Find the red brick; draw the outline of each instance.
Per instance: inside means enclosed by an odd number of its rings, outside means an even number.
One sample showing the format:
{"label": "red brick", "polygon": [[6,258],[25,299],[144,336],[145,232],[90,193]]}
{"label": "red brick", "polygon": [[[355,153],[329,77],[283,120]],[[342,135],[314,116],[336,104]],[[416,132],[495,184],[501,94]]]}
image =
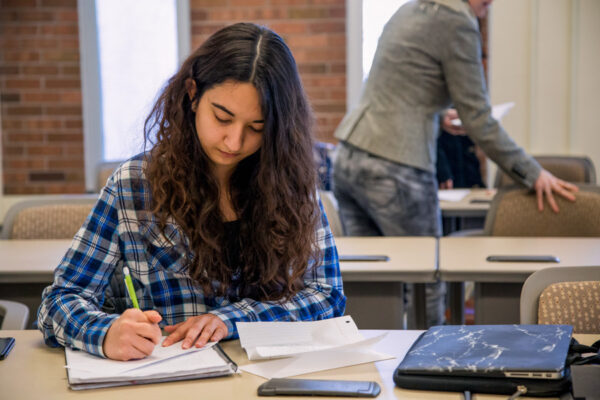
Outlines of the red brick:
{"label": "red brick", "polygon": [[66,103],[81,103],[82,99],[82,96],[81,91],[63,91],[59,93],[60,99],[61,102]]}
{"label": "red brick", "polygon": [[44,75],[42,76],[50,75],[54,75],[58,74],[59,70],[57,66],[53,65],[43,64],[41,65],[37,64],[35,65],[25,65],[21,66],[21,70],[23,74],[28,76],[35,75]]}
{"label": "red brick", "polygon": [[3,147],[4,156],[20,156],[24,154],[25,150],[23,146],[13,145],[4,144]]}
{"label": "red brick", "polygon": [[8,134],[8,141],[13,144],[24,143],[30,143],[32,142],[39,143],[43,142],[44,138],[44,134],[40,133],[15,133],[11,134]]}
{"label": "red brick", "polygon": [[23,121],[23,125],[24,129],[33,130],[40,130],[44,131],[56,129],[60,129],[62,126],[62,121],[59,119],[37,119],[31,120]]}
{"label": "red brick", "polygon": [[46,35],[78,35],[78,26],[74,24],[72,25],[47,25],[41,26],[41,32]]}
{"label": "red brick", "polygon": [[51,115],[81,115],[82,111],[82,110],[81,106],[71,105],[69,106],[49,106],[45,108],[45,110],[46,114]]}
{"label": "red brick", "polygon": [[3,57],[4,61],[12,62],[26,62],[37,61],[41,58],[39,52],[35,51],[19,51],[13,50],[4,52]]}
{"label": "red brick", "polygon": [[78,49],[76,50],[45,50],[41,51],[42,61],[52,62],[59,61],[59,62],[66,61],[79,61],[79,53]]}
{"label": "red brick", "polygon": [[28,9],[26,10],[12,10],[4,11],[0,12],[0,20],[14,23],[17,22],[47,22],[52,21],[54,17],[53,13],[45,11],[37,11]]}
{"label": "red brick", "polygon": [[4,9],[5,8],[24,8],[35,7],[36,5],[37,0],[2,0],[0,3],[0,7]]}
{"label": "red brick", "polygon": [[25,158],[27,159],[22,159],[6,160],[4,166],[5,170],[14,169],[40,169],[45,167],[45,162],[43,159],[35,158]]}
{"label": "red brick", "polygon": [[4,174],[4,179],[6,182],[17,183],[22,183],[27,182],[28,174],[25,172],[11,172],[5,171]]}
{"label": "red brick", "polygon": [[48,163],[48,167],[53,169],[60,168],[79,168],[83,169],[84,168],[84,164],[83,160],[76,159],[70,160],[72,159],[60,159],[56,160],[49,160]]}
{"label": "red brick", "polygon": [[0,24],[0,36],[9,35],[32,35],[37,33],[38,28],[35,24],[29,25],[20,25],[4,24]]}
{"label": "red brick", "polygon": [[19,102],[21,97],[19,93],[3,93],[1,94],[0,95],[0,102],[4,103]]}
{"label": "red brick", "polygon": [[279,23],[281,22],[269,24],[270,29],[277,33],[281,35],[284,34],[300,33],[304,33],[308,32],[308,27],[306,23],[302,22],[295,21],[293,22],[287,22]]}
{"label": "red brick", "polygon": [[83,128],[83,124],[82,119],[73,119],[71,120],[65,120],[64,123],[65,128],[72,129],[81,129]]}
{"label": "red brick", "polygon": [[72,65],[61,65],[60,70],[61,74],[66,75],[64,76],[73,75],[79,77],[80,75],[80,68],[78,64],[79,63]]}
{"label": "red brick", "polygon": [[58,145],[46,145],[42,146],[29,146],[26,150],[28,155],[40,156],[47,155],[60,155],[64,154],[62,146]]}
{"label": "red brick", "polygon": [[20,70],[18,65],[0,65],[0,76],[13,75],[19,74],[19,70]]}
{"label": "red brick", "polygon": [[15,115],[24,116],[33,115],[37,116],[42,114],[42,108],[39,106],[13,106],[8,109],[7,115]]}
{"label": "red brick", "polygon": [[81,84],[80,79],[47,79],[45,83],[45,87],[48,88],[62,89],[73,88],[80,88]]}
{"label": "red brick", "polygon": [[10,119],[3,115],[2,122],[2,128],[5,130],[17,129],[21,129],[23,126],[23,121],[21,118],[15,119]]}
{"label": "red brick", "polygon": [[23,103],[40,102],[56,102],[60,100],[60,94],[56,92],[46,92],[44,93],[25,93],[22,95]]}
{"label": "red brick", "polygon": [[345,22],[343,21],[329,21],[327,22],[317,22],[311,23],[309,28],[311,32],[317,32],[315,33],[324,32],[344,33],[346,29]]}
{"label": "red brick", "polygon": [[58,142],[63,144],[76,142],[81,143],[83,139],[82,134],[64,133],[50,133],[46,135],[49,142],[54,143]]}
{"label": "red brick", "polygon": [[292,19],[311,19],[328,18],[329,14],[328,10],[324,8],[293,8],[288,10],[288,17]]}
{"label": "red brick", "polygon": [[41,0],[41,6],[46,7],[63,7],[76,8],[77,6],[77,0]]}
{"label": "red brick", "polygon": [[73,10],[56,12],[56,16],[58,21],[62,21],[77,22],[78,20],[78,13],[76,9]]}
{"label": "red brick", "polygon": [[224,0],[191,0],[190,3],[190,9],[196,9],[206,7],[215,7],[222,6],[226,5]]}

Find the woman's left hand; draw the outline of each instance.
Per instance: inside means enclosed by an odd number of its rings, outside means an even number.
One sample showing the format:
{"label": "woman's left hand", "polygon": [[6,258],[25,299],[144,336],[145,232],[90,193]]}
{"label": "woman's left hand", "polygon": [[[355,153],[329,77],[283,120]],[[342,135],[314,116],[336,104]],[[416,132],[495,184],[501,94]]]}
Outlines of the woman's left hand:
{"label": "woman's left hand", "polygon": [[164,330],[170,335],[163,341],[163,346],[168,346],[183,339],[182,348],[187,349],[193,346],[200,347],[204,346],[207,342],[212,341],[216,342],[227,336],[228,330],[224,322],[218,317],[212,314],[207,313],[199,316],[195,316],[177,324],[165,326]]}

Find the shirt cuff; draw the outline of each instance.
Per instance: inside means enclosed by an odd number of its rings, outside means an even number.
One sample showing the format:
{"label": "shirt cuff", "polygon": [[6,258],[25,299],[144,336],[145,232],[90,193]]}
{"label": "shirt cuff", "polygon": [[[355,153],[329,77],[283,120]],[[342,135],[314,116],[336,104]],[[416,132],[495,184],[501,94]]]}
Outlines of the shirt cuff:
{"label": "shirt cuff", "polygon": [[83,334],[84,350],[92,354],[102,357],[107,358],[103,350],[103,344],[108,330],[112,324],[120,316],[115,314],[105,314],[98,317],[91,323]]}

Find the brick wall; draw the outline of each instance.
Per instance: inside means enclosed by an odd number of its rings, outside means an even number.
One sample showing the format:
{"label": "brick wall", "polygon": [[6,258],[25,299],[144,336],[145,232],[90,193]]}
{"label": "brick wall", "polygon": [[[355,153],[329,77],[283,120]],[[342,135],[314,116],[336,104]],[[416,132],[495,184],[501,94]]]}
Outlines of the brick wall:
{"label": "brick wall", "polygon": [[296,60],[304,86],[313,107],[316,119],[316,135],[319,140],[333,142],[333,132],[346,112],[346,71],[345,0],[190,0],[192,36],[192,47],[196,48],[209,36],[217,30],[229,24],[237,22],[252,22],[266,26],[281,35],[290,48]]}
{"label": "brick wall", "polygon": [[[2,154],[5,194],[79,193],[84,191],[84,165],[77,9],[77,0],[0,0],[0,91],[2,130]],[[255,22],[269,27],[279,33],[289,45],[297,61],[303,82],[317,118],[316,135],[320,140],[333,142],[333,131],[345,113],[346,95],[345,0],[190,0],[192,33],[192,44],[194,48],[216,30],[231,23],[242,21]]]}
{"label": "brick wall", "polygon": [[84,192],[84,172],[81,94],[77,10],[77,0],[0,0],[0,82],[4,194],[75,193]]}

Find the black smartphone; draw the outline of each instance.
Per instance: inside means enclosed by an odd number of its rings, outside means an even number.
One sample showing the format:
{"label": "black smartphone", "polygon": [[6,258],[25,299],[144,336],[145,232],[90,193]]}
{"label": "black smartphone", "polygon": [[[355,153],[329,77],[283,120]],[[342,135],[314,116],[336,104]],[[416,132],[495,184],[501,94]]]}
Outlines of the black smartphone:
{"label": "black smartphone", "polygon": [[339,261],[349,262],[360,262],[385,261],[389,261],[389,257],[385,255],[339,255]]}
{"label": "black smartphone", "polygon": [[0,338],[0,360],[4,360],[6,358],[13,347],[16,340],[12,337],[7,337],[5,338]]}
{"label": "black smartphone", "polygon": [[288,395],[305,396],[334,396],[357,397],[375,397],[379,395],[381,389],[377,382],[369,381],[322,380],[274,378],[262,384],[258,388],[258,396]]}
{"label": "black smartphone", "polygon": [[550,255],[491,255],[486,258],[487,261],[492,262],[547,262],[558,263],[561,261],[558,257]]}
{"label": "black smartphone", "polygon": [[487,204],[491,203],[492,200],[490,199],[483,199],[475,198],[470,200],[470,203],[474,204],[481,203],[479,204],[483,204],[487,203]]}

